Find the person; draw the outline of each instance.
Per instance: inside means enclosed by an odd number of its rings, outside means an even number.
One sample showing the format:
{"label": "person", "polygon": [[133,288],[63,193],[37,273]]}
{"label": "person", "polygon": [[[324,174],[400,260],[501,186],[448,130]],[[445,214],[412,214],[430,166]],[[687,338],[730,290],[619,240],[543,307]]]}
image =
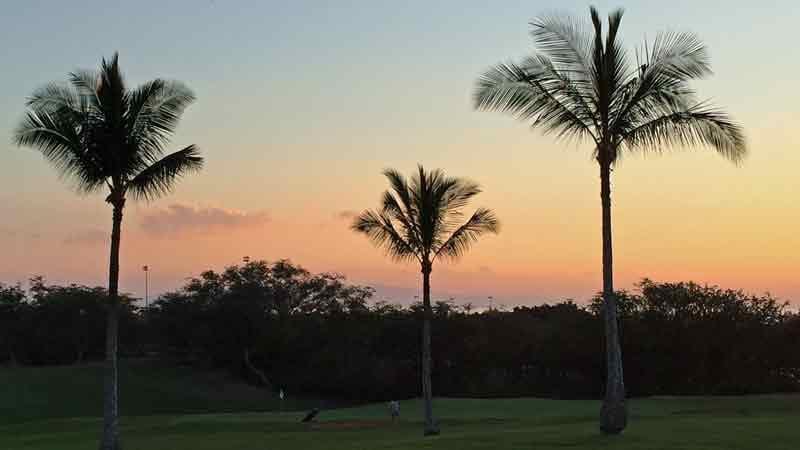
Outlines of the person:
{"label": "person", "polygon": [[391,418],[392,418],[392,422],[394,422],[399,418],[400,412],[400,405],[398,401],[394,400],[389,402],[389,407]]}

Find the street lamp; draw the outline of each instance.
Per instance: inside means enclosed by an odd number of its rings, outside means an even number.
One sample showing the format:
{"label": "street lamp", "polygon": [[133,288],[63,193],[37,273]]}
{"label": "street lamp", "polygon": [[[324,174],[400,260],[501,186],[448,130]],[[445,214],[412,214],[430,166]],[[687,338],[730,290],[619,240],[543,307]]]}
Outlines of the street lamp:
{"label": "street lamp", "polygon": [[149,307],[149,266],[145,264],[142,268],[142,269],[145,275],[145,308],[148,309]]}

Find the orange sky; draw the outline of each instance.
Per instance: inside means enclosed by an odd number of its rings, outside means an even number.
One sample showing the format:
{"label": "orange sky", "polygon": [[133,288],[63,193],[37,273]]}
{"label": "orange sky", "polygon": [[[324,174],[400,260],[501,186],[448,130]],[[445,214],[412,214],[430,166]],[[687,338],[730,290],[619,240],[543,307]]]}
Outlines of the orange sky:
{"label": "orange sky", "polygon": [[[657,156],[630,155],[614,173],[614,232],[617,287],[626,288],[645,275],[658,280],[694,280],[761,293],[767,291],[786,299],[800,298],[800,287],[793,269],[800,266],[800,217],[792,195],[800,187],[791,172],[800,165],[799,157],[783,150],[794,138],[778,129],[749,130],[752,153],[743,166],[737,168],[710,152],[689,151]],[[392,163],[368,162],[355,173],[320,162],[306,163],[307,180],[279,174],[273,185],[285,184],[284,189],[248,190],[247,183],[257,184],[264,178],[248,174],[237,176],[243,194],[234,198],[234,207],[192,198],[197,190],[215,189],[214,178],[224,178],[210,158],[207,173],[187,181],[171,198],[130,208],[125,217],[123,249],[123,285],[126,290],[142,293],[141,264],[151,265],[155,292],[179,285],[181,280],[206,268],[219,268],[239,261],[243,255],[271,260],[287,257],[315,271],[339,270],[356,282],[377,285],[381,296],[400,302],[416,295],[418,268],[391,263],[365,240],[347,229],[352,211],[376,205],[384,184],[380,171],[384,165],[412,171],[413,159],[404,154]],[[492,206],[504,223],[501,235],[484,238],[461,263],[434,268],[434,294],[482,304],[490,294],[508,304],[571,297],[583,301],[600,287],[599,200],[597,171],[584,148],[563,148],[516,125],[495,133],[486,131],[464,147],[465,162],[446,165],[435,158],[429,165],[446,167],[453,174],[470,176],[485,186],[475,205]],[[41,200],[25,204],[4,193],[4,204],[17,205],[21,223],[13,236],[8,229],[2,238],[6,254],[0,265],[0,276],[7,281],[42,273],[54,280],[104,283],[107,260],[107,209],[100,198],[77,198],[53,180],[36,187]],[[496,145],[504,150],[500,158],[489,157]]]}
{"label": "orange sky", "polygon": [[[433,8],[425,19],[403,11],[386,24],[379,9],[364,4],[346,27],[323,14],[271,16],[266,24],[250,24],[242,11],[197,12],[202,32],[177,41],[157,39],[171,30],[167,24],[152,23],[153,36],[142,38],[121,24],[116,42],[77,45],[70,26],[54,24],[53,39],[6,59],[14,66],[0,91],[0,133],[9,133],[22,113],[24,97],[41,83],[62,79],[75,67],[91,67],[116,48],[133,84],[158,76],[182,79],[197,92],[198,100],[185,115],[174,148],[195,142],[208,158],[205,171],[182,182],[172,196],[151,204],[132,205],[126,212],[122,250],[122,289],[143,294],[142,264],[151,265],[154,292],[178,287],[187,276],[240,261],[243,255],[271,260],[288,257],[314,271],[340,271],[355,282],[378,286],[381,297],[404,302],[418,292],[418,269],[393,264],[363,238],[348,231],[347,213],[376,206],[385,183],[380,171],[389,166],[409,173],[418,162],[479,181],[485,189],[473,205],[493,207],[504,225],[500,235],[485,238],[458,264],[434,268],[433,294],[483,305],[490,294],[506,305],[569,298],[584,301],[600,288],[600,211],[598,170],[587,146],[555,142],[500,114],[472,112],[470,98],[475,77],[490,64],[524,54],[529,48],[526,22],[540,11],[528,2],[512,3],[503,11],[476,3],[461,9]],[[800,7],[790,1],[779,18],[763,9],[744,9],[750,27],[736,32],[698,17],[665,10],[656,20],[645,2],[631,2],[623,25],[625,41],[635,45],[667,24],[698,32],[709,46],[716,75],[696,86],[700,92],[726,108],[745,127],[751,154],[739,168],[708,151],[698,149],[657,155],[627,155],[614,173],[613,190],[616,286],[627,289],[642,276],[662,280],[692,280],[800,301],[800,211],[798,207],[800,155],[800,91],[794,88],[799,67],[791,31],[800,17]],[[0,143],[0,282],[15,282],[40,273],[55,282],[105,283],[110,212],[100,196],[81,198],[68,190],[37,153]],[[308,23],[337,44],[307,37],[301,25]],[[242,43],[223,50],[211,48],[235,34]],[[489,21],[481,34],[463,23]],[[583,15],[586,6],[576,1],[566,8]],[[53,58],[28,58],[47,49]],[[691,2],[698,8],[713,8],[713,2]],[[2,22],[0,28],[11,34],[15,24]],[[210,66],[200,47],[216,56]],[[270,34],[285,21],[284,34]],[[131,21],[144,20],[131,10]],[[753,65],[755,53],[765,56]]]}

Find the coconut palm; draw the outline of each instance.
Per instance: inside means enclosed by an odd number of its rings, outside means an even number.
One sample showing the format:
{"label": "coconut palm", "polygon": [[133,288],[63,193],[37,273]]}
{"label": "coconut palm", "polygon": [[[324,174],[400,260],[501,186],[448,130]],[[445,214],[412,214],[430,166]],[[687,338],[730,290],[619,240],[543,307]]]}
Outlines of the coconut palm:
{"label": "coconut palm", "polygon": [[13,134],[17,145],[37,149],[81,195],[106,191],[105,201],[111,205],[113,213],[110,252],[108,289],[109,301],[106,342],[106,372],[104,406],[104,424],[101,450],[115,450],[119,449],[117,344],[118,340],[118,289],[120,242],[123,211],[128,195],[135,200],[149,200],[168,193],[179,177],[202,168],[203,160],[194,144],[165,156],[165,148],[177,125],[182,112],[194,99],[192,92],[181,83],[156,79],[130,91],[126,88],[116,54],[109,60],[103,60],[100,71],[78,71],[70,74],[68,84],[53,83],[37,89],[27,101],[27,114]]}
{"label": "coconut palm", "polygon": [[746,154],[746,146],[742,131],[725,113],[705,102],[697,100],[688,82],[710,74],[709,58],[705,46],[695,35],[687,33],[661,33],[649,46],[646,41],[633,59],[621,44],[617,34],[624,13],[618,9],[608,16],[608,31],[603,34],[603,25],[597,10],[590,8],[592,28],[587,29],[580,20],[553,16],[536,19],[531,23],[535,52],[520,62],[499,64],[485,72],[478,80],[474,98],[475,109],[503,111],[529,123],[531,127],[558,137],[591,142],[600,170],[602,213],[602,255],[607,374],[605,397],[601,411],[600,427],[604,432],[614,434],[623,431],[627,422],[621,351],[617,327],[617,308],[613,293],[611,210],[611,172],[624,152],[660,152],[668,148],[700,145],[712,148],[728,159],[738,163]]}
{"label": "coconut palm", "polygon": [[425,420],[424,435],[434,435],[440,432],[433,418],[431,374],[431,327],[432,309],[430,295],[430,278],[434,263],[440,259],[453,261],[464,255],[482,234],[499,232],[499,223],[492,210],[479,207],[465,222],[463,211],[470,199],[482,191],[478,185],[465,179],[448,177],[440,170],[427,171],[420,165],[416,174],[409,180],[395,170],[383,171],[392,189],[383,193],[380,210],[366,210],[355,219],[351,229],[364,234],[378,247],[382,247],[391,258],[400,262],[416,262],[420,263],[423,282],[422,382]]}

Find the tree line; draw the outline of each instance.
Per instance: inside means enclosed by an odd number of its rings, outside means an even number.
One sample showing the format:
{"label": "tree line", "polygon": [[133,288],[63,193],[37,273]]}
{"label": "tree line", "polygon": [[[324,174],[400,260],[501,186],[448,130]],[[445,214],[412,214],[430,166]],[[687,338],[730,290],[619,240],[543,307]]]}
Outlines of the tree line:
{"label": "tree line", "polygon": [[[422,342],[418,337],[425,310],[420,302],[405,306],[375,300],[372,288],[350,284],[341,274],[313,274],[288,260],[271,263],[256,261],[230,266],[221,272],[209,270],[188,281],[181,289],[160,296],[149,309],[135,307],[131,297],[122,296],[120,346],[121,354],[134,357],[159,355],[202,368],[222,368],[250,383],[288,392],[316,393],[327,397],[361,401],[376,401],[419,396]],[[800,317],[777,299],[688,282],[666,283],[642,280],[633,291],[616,291],[620,314],[620,334],[630,395],[735,394],[800,391],[800,354],[790,343],[800,342]],[[559,398],[594,398],[602,396],[605,367],[601,295],[582,305],[570,301],[502,310],[479,311],[447,301],[432,301],[432,383],[439,395],[487,397],[532,395]],[[18,286],[0,287],[0,361],[28,364],[71,364],[102,359],[104,325],[108,296],[106,289],[81,286],[53,286],[36,277],[27,291]]]}

